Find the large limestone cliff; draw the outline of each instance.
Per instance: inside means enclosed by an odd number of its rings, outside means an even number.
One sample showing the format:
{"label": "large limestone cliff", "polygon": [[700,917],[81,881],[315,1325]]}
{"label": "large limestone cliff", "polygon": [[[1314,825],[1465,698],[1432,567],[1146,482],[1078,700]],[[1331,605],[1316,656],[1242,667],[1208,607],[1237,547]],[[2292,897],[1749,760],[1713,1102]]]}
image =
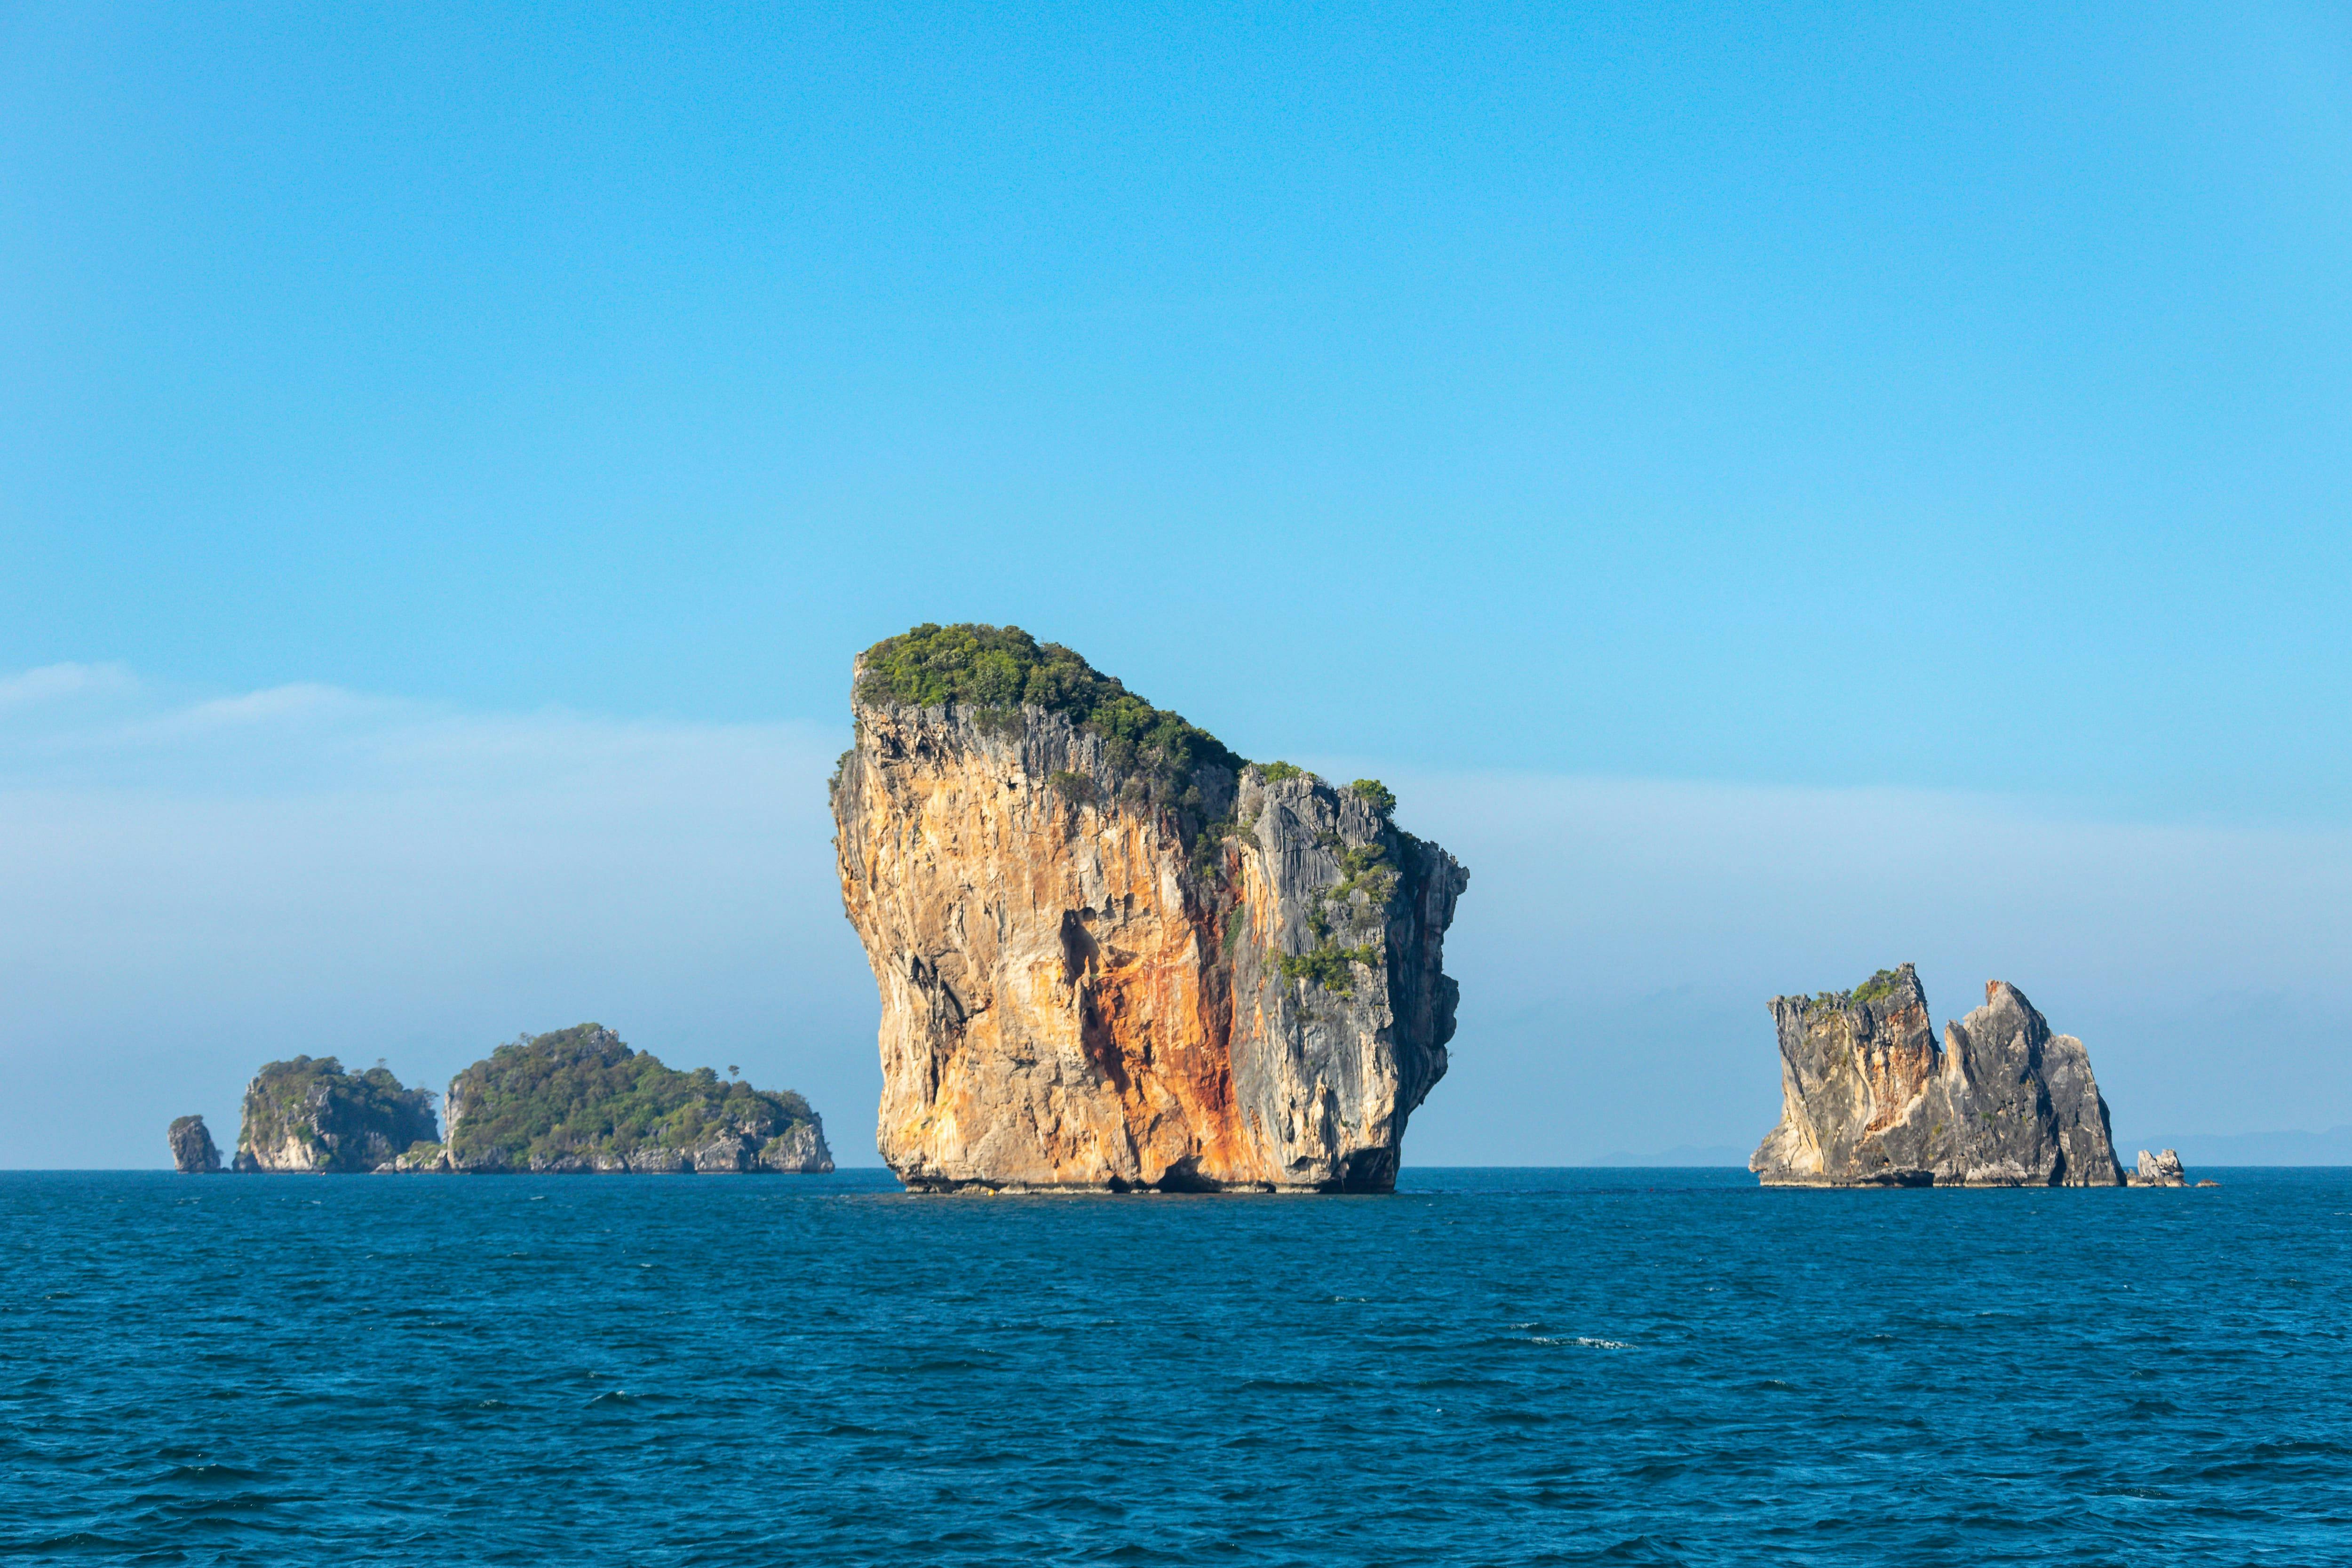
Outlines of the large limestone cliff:
{"label": "large limestone cliff", "polygon": [[925,627],[868,651],[854,673],[855,745],[831,791],[845,908],[866,949],[881,993],[879,1152],[909,1188],[1382,1191],[1393,1185],[1407,1118],[1445,1070],[1458,988],[1441,970],[1442,940],[1468,875],[1449,854],[1395,827],[1392,797],[1372,780],[1341,789],[1286,765],[1253,766],[1052,644],[1038,645],[1013,627]]}
{"label": "large limestone cliff", "polygon": [[2126,1180],[2113,1148],[2108,1114],[2081,1041],[2052,1033],[2044,1018],[2011,984],[1988,981],[1985,1005],[1947,1026],[1940,1049],[1932,1032],[1926,997],[1912,965],[1904,964],[1848,993],[1772,998],[1784,1082],[1784,1115],[1750,1160],[1750,1168],[1768,1184],[1850,1185],[2116,1186]]}

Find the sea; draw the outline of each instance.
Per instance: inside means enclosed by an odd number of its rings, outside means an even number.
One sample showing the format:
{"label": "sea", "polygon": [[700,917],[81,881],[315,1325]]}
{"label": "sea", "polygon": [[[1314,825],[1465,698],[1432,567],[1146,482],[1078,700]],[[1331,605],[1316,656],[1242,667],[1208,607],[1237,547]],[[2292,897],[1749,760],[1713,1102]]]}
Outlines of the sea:
{"label": "sea", "polygon": [[1393,1196],[906,1196],[879,1171],[813,1177],[187,1177],[157,1173],[0,1173],[0,1563],[290,1564],[2125,1564],[2352,1563],[2352,1170],[2221,1169],[2212,1189],[2101,1191],[1765,1191],[1736,1170],[1410,1169]]}

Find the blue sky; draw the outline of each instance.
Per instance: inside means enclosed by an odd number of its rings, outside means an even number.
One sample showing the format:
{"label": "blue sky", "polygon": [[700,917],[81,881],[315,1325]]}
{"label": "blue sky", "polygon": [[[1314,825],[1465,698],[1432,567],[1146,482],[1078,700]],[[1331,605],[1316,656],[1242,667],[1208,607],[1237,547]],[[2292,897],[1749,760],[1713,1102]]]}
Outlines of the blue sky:
{"label": "blue sky", "polygon": [[0,8],[0,815],[16,825],[0,1063],[42,1091],[0,1115],[0,1163],[106,1163],[110,1128],[62,1109],[103,1080],[229,1115],[255,1061],[317,1043],[434,1078],[515,1031],[599,1016],[665,1054],[737,1050],[830,1098],[837,1145],[864,1148],[872,1002],[803,791],[839,747],[849,655],[918,619],[1013,621],[1069,644],[1249,753],[1381,771],[1478,872],[1454,949],[1468,991],[1460,1058],[1415,1134],[1447,1157],[1561,1158],[1760,1135],[1775,1095],[1760,999],[1919,958],[1941,1015],[1997,972],[2089,1042],[2123,1130],[2235,1131],[2352,1121],[2345,1055],[2352,332],[2352,20],[2323,5],[2013,7],[1941,16],[1866,7],[910,9],[104,7]]}

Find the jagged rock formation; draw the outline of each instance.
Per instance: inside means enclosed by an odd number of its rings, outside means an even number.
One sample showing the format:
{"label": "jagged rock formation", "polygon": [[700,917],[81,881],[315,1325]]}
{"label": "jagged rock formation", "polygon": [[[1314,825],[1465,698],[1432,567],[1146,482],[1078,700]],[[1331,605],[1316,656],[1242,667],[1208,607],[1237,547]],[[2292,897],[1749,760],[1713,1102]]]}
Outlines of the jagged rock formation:
{"label": "jagged rock formation", "polygon": [[852,674],[856,741],[831,786],[845,908],[866,949],[881,993],[879,1152],[910,1189],[1383,1190],[1393,1185],[1407,1118],[1445,1070],[1458,989],[1442,972],[1442,941],[1468,875],[1450,855],[1394,826],[1394,797],[1373,780],[1339,789],[1286,764],[1251,765],[1177,716],[1150,707],[1070,652],[1012,628],[922,626],[866,651]]}
{"label": "jagged rock formation", "polygon": [[350,1173],[373,1171],[388,1163],[413,1144],[437,1137],[430,1090],[407,1089],[382,1065],[357,1074],[346,1073],[336,1058],[298,1058],[264,1066],[247,1089],[235,1169],[245,1173]]}
{"label": "jagged rock formation", "polygon": [[1771,999],[1785,1083],[1783,1117],[1748,1163],[1765,1184],[1829,1185],[2114,1186],[2125,1181],[2113,1148],[2108,1114],[2080,1040],[2052,1034],[2045,1020],[2012,985],[1988,981],[1985,1004],[1947,1028],[1940,1051],[1930,1029],[1927,1002],[1912,965],[1906,963],[1848,993]]}
{"label": "jagged rock formation", "polygon": [[170,1124],[167,1134],[176,1173],[218,1173],[224,1169],[220,1155],[201,1114],[177,1118]]}
{"label": "jagged rock formation", "polygon": [[2188,1184],[2182,1163],[2175,1151],[2167,1149],[2156,1153],[2144,1150],[2137,1151],[2136,1173],[2130,1181],[2133,1185],[2183,1187]]}
{"label": "jagged rock formation", "polygon": [[591,1023],[504,1045],[453,1079],[446,1094],[447,1143],[412,1151],[396,1168],[423,1171],[639,1173],[824,1173],[835,1169],[817,1115],[796,1092],[756,1090],[745,1082],[721,1080],[710,1068],[681,1072],[626,1046],[612,1029]]}

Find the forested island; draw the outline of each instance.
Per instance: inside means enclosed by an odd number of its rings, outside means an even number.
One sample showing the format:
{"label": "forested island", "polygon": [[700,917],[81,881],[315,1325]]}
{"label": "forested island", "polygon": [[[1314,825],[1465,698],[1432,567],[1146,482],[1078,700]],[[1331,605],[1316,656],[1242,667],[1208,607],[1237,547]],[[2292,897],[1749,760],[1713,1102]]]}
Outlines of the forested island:
{"label": "forested island", "polygon": [[[353,1073],[333,1057],[300,1057],[264,1065],[247,1089],[233,1170],[252,1173],[823,1173],[835,1169],[818,1114],[799,1093],[762,1089],[708,1067],[681,1071],[628,1046],[608,1026],[588,1023],[500,1046],[452,1079],[446,1099],[446,1135],[435,1113],[431,1090],[405,1086],[383,1064]],[[219,1172],[220,1162],[200,1116],[174,1121],[169,1136],[177,1170],[198,1173]]]}
{"label": "forested island", "polygon": [[795,1173],[829,1172],[834,1166],[816,1113],[797,1092],[763,1090],[705,1067],[687,1072],[668,1068],[649,1053],[633,1051],[612,1029],[592,1023],[503,1045],[451,1079],[446,1103],[448,1131],[446,1147],[412,1149],[406,1157],[418,1167],[473,1172],[506,1171],[667,1173],[765,1171]]}

